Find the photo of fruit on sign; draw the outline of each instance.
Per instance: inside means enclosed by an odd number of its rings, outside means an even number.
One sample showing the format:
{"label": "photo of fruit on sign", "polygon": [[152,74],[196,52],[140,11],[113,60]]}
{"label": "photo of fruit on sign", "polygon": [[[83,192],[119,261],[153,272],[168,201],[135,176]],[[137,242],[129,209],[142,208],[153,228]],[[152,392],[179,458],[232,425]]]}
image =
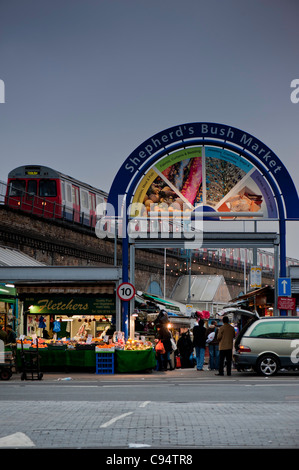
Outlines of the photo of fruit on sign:
{"label": "photo of fruit on sign", "polygon": [[141,211],[143,216],[153,211],[193,211],[202,207],[206,210],[221,212],[251,212],[253,217],[259,211],[263,212],[264,217],[274,217],[276,212],[276,205],[271,191],[262,175],[246,160],[236,153],[223,149],[203,146],[189,148],[175,152],[164,157],[148,171],[137,187],[133,202],[141,204]]}

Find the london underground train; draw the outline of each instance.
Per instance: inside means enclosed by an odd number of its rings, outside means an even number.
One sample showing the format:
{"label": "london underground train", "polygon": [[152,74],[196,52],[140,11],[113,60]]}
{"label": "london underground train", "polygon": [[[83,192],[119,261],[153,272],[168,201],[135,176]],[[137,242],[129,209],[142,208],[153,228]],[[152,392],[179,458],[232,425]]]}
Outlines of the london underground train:
{"label": "london underground train", "polygon": [[46,218],[63,219],[82,224],[82,225],[95,227],[96,223],[96,211],[97,205],[107,202],[107,193],[53,169],[42,165],[27,165],[18,167],[11,171],[8,175],[7,187],[5,199],[5,204],[12,208],[17,208],[23,211]]}

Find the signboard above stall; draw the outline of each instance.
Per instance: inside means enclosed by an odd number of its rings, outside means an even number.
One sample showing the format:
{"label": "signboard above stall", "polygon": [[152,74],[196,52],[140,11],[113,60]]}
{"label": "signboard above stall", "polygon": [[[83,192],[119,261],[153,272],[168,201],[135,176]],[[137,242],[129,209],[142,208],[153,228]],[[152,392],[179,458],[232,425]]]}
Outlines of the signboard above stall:
{"label": "signboard above stall", "polygon": [[114,315],[116,310],[115,303],[115,296],[111,295],[106,295],[102,296],[88,297],[66,296],[57,296],[53,297],[49,296],[29,296],[24,299],[24,307],[28,314],[45,315]]}
{"label": "signboard above stall", "polygon": [[285,310],[295,310],[296,308],[296,300],[295,298],[287,297],[278,297],[278,303],[277,305],[278,309]]}

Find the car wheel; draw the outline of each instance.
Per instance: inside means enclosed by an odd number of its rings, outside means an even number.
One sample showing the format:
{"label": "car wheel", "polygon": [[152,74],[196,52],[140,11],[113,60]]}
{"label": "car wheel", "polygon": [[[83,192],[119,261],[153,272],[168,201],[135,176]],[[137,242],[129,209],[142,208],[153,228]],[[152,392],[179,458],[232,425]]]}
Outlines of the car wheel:
{"label": "car wheel", "polygon": [[264,356],[258,360],[257,365],[257,372],[261,375],[268,376],[272,376],[276,374],[278,372],[279,368],[279,364],[278,360],[273,356],[271,355],[266,355]]}
{"label": "car wheel", "polygon": [[10,370],[6,368],[4,369],[2,369],[0,375],[1,380],[9,380],[11,378],[12,374],[11,370]]}

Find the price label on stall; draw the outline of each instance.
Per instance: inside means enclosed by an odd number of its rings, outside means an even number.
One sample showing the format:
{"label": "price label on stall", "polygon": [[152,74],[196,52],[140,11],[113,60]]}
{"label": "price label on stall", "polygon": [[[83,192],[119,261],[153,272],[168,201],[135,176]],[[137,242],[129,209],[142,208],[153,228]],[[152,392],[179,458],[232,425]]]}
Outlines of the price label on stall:
{"label": "price label on stall", "polygon": [[124,301],[128,301],[132,299],[135,295],[135,289],[133,285],[129,283],[121,283],[117,289],[117,294],[120,299]]}

